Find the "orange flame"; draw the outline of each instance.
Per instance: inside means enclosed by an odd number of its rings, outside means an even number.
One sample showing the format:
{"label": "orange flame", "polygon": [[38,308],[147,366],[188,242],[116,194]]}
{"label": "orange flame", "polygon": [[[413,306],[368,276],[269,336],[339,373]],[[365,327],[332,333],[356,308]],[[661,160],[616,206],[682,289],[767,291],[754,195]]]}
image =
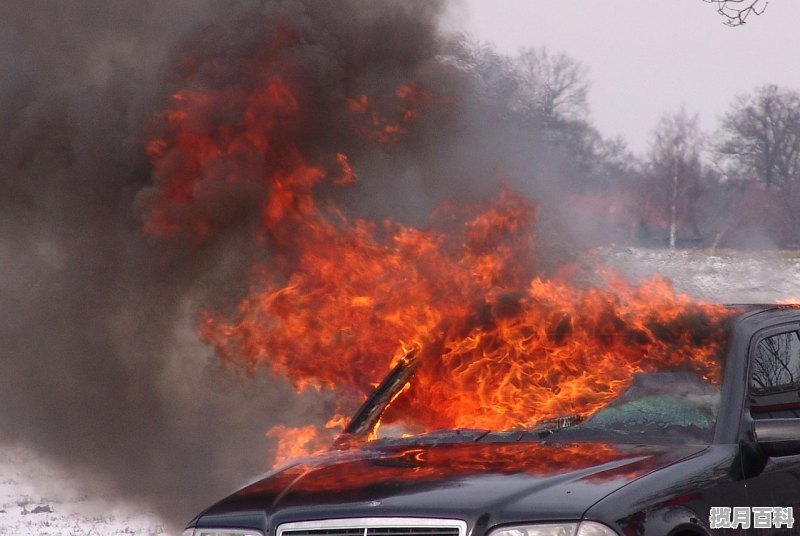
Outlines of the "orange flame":
{"label": "orange flame", "polygon": [[[658,278],[635,288],[608,272],[562,274],[546,279],[537,275],[534,230],[537,208],[520,194],[505,186],[493,199],[472,206],[441,208],[428,228],[409,227],[390,221],[350,220],[334,207],[322,209],[315,198],[316,187],[325,182],[342,187],[357,180],[347,154],[339,150],[309,159],[294,136],[293,124],[304,120],[304,101],[286,81],[272,75],[254,92],[185,90],[176,93],[166,117],[167,134],[148,145],[158,190],[146,208],[146,231],[165,236],[185,230],[203,240],[226,223],[212,212],[197,209],[217,184],[247,184],[260,201],[260,240],[274,252],[271,264],[255,271],[251,289],[232,318],[205,311],[199,333],[226,362],[255,370],[265,366],[293,383],[296,388],[338,389],[343,404],[362,401],[389,369],[411,349],[421,350],[416,374],[383,415],[382,424],[398,423],[411,433],[458,427],[506,429],[569,413],[588,416],[627,388],[633,372],[675,368],[690,370],[711,381],[719,380],[718,354],[726,310],[675,294],[667,281]],[[431,105],[436,100],[417,84],[400,87],[393,96],[401,108],[395,122],[384,117],[368,96],[344,97],[340,105],[355,117],[353,128],[373,143],[391,143],[410,133],[420,103]],[[322,427],[306,426],[291,429],[281,425],[270,430],[269,437],[280,437],[278,460],[325,447],[333,435]],[[577,284],[578,275],[593,278],[593,286]]]}
{"label": "orange flame", "polygon": [[276,438],[278,442],[273,461],[273,465],[279,465],[290,459],[326,450],[332,441],[333,435],[318,427],[313,425],[298,427],[290,427],[283,425],[278,425],[271,428],[266,435],[271,438]]}
{"label": "orange flame", "polygon": [[394,122],[381,114],[378,106],[368,96],[364,95],[349,99],[347,104],[350,111],[367,120],[358,126],[358,131],[366,138],[384,144],[395,143],[409,132],[409,128],[417,116],[417,111],[419,104],[432,105],[435,100],[430,93],[417,84],[407,84],[398,88],[393,95],[400,109],[395,112],[396,118]]}

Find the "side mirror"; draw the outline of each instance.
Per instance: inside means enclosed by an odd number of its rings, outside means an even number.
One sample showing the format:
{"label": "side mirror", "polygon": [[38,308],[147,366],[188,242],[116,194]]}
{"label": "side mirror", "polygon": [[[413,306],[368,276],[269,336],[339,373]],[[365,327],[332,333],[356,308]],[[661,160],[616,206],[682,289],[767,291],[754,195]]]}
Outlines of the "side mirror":
{"label": "side mirror", "polygon": [[754,423],[754,432],[758,446],[765,454],[771,457],[776,456],[800,455],[800,418],[779,418],[777,419],[768,419],[756,420]]}

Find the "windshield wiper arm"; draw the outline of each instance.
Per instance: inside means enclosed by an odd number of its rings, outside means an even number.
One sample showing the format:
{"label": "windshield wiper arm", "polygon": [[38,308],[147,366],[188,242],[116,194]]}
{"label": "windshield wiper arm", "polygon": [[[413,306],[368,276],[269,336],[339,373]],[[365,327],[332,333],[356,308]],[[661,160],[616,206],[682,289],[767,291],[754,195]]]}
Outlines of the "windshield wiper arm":
{"label": "windshield wiper arm", "polygon": [[478,442],[484,437],[490,434],[490,430],[482,429],[460,428],[455,428],[451,429],[441,429],[416,435],[399,437],[382,438],[377,441],[383,445],[434,445],[442,443],[459,443]]}
{"label": "windshield wiper arm", "polygon": [[441,429],[414,436],[409,439],[420,439],[424,440],[429,438],[434,440],[439,439],[458,439],[464,441],[477,441],[491,432],[490,430],[484,429],[462,428],[454,428],[452,429]]}

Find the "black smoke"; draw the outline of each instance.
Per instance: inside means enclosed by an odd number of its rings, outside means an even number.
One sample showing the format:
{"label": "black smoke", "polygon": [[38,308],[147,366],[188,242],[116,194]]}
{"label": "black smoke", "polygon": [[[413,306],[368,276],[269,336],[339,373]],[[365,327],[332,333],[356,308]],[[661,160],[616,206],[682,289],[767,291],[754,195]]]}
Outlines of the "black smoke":
{"label": "black smoke", "polygon": [[[0,441],[21,444],[84,475],[87,490],[145,504],[176,526],[213,500],[264,469],[271,443],[263,434],[271,425],[329,416],[329,395],[297,395],[286,383],[263,372],[251,377],[222,367],[195,334],[198,310],[205,306],[231,306],[247,291],[247,271],[254,260],[268,260],[269,253],[251,238],[257,211],[249,195],[224,192],[226,203],[195,207],[215,222],[217,234],[203,242],[149,236],[143,232],[150,201],[160,187],[145,149],[148,140],[165,132],[163,117],[172,93],[183,88],[223,88],[254,83],[253,62],[276,29],[290,27],[301,36],[273,64],[294,76],[318,108],[295,134],[308,154],[347,150],[361,182],[357,186],[327,192],[354,215],[419,223],[446,197],[474,198],[495,191],[498,175],[542,199],[559,189],[563,161],[547,157],[529,129],[508,117],[501,92],[462,64],[471,56],[461,40],[440,36],[437,29],[443,6],[437,2],[316,2],[93,0],[73,2],[6,0],[0,8],[0,185]],[[444,103],[418,120],[407,137],[387,149],[342,130],[343,112],[327,106],[348,95],[388,92],[411,79],[427,88]],[[560,245],[568,238],[553,224],[549,242]],[[559,264],[563,254],[555,247],[547,262]]]}

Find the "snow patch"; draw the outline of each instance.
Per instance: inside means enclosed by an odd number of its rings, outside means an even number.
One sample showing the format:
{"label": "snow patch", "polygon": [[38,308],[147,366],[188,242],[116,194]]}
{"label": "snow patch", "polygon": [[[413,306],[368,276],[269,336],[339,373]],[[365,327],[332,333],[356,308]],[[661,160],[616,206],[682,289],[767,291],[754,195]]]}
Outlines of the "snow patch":
{"label": "snow patch", "polygon": [[786,251],[678,250],[627,248],[612,248],[600,252],[609,264],[618,268],[635,281],[640,281],[657,273],[672,279],[676,290],[708,301],[724,303],[776,303],[792,298],[800,299],[800,251]]}
{"label": "snow patch", "polygon": [[0,450],[0,535],[17,536],[108,536],[159,535],[166,534],[165,525],[155,517],[138,511],[132,505],[121,505],[107,500],[89,497],[86,492],[75,486],[65,472],[44,461],[30,451],[20,447],[2,446]]}

